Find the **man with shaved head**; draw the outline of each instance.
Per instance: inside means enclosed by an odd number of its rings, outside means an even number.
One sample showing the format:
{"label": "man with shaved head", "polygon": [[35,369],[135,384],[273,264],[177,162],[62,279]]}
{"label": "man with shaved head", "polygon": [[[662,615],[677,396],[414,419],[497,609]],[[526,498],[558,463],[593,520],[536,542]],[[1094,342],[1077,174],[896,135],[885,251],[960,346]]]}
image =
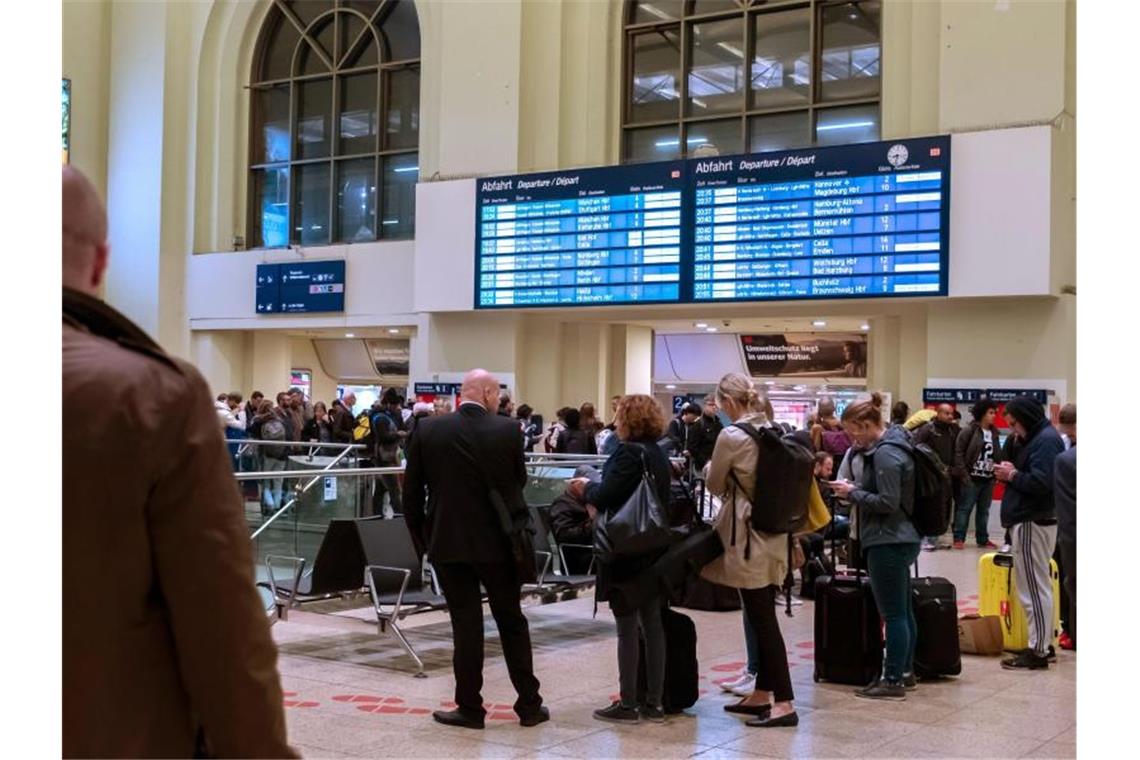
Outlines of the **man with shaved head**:
{"label": "man with shaved head", "polygon": [[482,695],[484,648],[481,584],[486,591],[487,599],[498,629],[510,679],[518,694],[514,707],[523,726],[535,726],[550,719],[534,675],[529,626],[520,606],[522,579],[504,520],[529,522],[529,511],[522,492],[527,481],[522,438],[516,421],[498,415],[500,389],[498,380],[485,370],[475,369],[463,378],[460,408],[454,413],[422,419],[408,445],[404,492],[404,517],[419,550],[428,554],[447,601],[454,638],[455,710],[434,712],[433,719],[446,725],[482,730],[485,717]]}
{"label": "man with shaved head", "polygon": [[274,644],[254,585],[252,545],[210,392],[196,369],[167,355],[147,334],[97,297],[108,264],[107,221],[95,188],[78,170],[62,168],[62,348],[64,416],[63,439],[63,756],[68,757],[189,757],[196,754],[229,757],[297,757],[288,746]]}
{"label": "man with shaved head", "polygon": [[[948,514],[953,515],[960,479],[960,472],[955,462],[955,452],[957,439],[960,433],[960,427],[954,418],[954,407],[944,403],[936,408],[935,418],[914,431],[912,439],[915,444],[925,443],[934,451],[949,470],[954,492],[949,504],[945,505]],[[923,537],[922,550],[931,551],[940,548],[950,548],[951,544],[947,542],[940,545],[940,536]]]}

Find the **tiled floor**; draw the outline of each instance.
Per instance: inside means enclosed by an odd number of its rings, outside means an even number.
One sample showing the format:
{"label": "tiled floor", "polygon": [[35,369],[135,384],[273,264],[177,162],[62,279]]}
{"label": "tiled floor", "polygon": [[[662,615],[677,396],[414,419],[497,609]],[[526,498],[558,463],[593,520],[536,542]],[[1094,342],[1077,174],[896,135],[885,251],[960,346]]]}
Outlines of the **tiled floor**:
{"label": "tiled floor", "polygon": [[[390,636],[379,636],[366,608],[329,614],[293,611],[288,621],[275,625],[291,742],[307,757],[418,757],[447,758],[582,757],[721,758],[754,757],[909,757],[1075,758],[1075,654],[1063,651],[1048,672],[1003,672],[996,658],[963,656],[963,675],[946,683],[924,684],[903,703],[874,703],[854,698],[851,687],[812,683],[812,609],[809,601],[790,619],[780,613],[801,720],[796,729],[750,729],[721,708],[731,700],[708,683],[742,662],[741,613],[687,612],[697,624],[703,696],[693,708],[661,725],[615,726],[595,721],[590,714],[617,691],[614,624],[604,604],[592,619],[593,599],[589,595],[573,601],[528,607],[537,671],[553,720],[537,728],[521,729],[509,707],[514,698],[492,622],[488,628],[484,697],[491,706],[486,730],[479,732],[436,725],[428,714],[454,698],[450,662],[450,627],[440,614],[410,618],[406,632],[425,660],[428,679],[414,679],[410,661]],[[922,554],[922,574],[946,576],[956,584],[962,609],[976,606],[976,549]]]}

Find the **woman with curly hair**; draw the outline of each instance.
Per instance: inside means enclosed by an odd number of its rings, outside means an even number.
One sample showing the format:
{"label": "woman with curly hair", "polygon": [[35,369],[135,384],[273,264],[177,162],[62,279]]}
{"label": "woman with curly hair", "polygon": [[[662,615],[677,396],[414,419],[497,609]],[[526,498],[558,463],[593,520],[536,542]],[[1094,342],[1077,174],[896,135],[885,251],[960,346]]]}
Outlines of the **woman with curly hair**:
{"label": "woman with curly hair", "polygon": [[[636,583],[642,574],[648,572],[663,550],[659,550],[599,564],[596,591],[596,599],[609,602],[617,623],[620,700],[593,713],[598,720],[621,723],[638,723],[642,718],[659,723],[665,720],[662,704],[665,668],[665,642],[661,613],[664,600],[658,592],[631,604],[623,588]],[[571,490],[579,494],[600,513],[612,515],[622,507],[640,485],[645,473],[649,475],[661,505],[668,504],[671,473],[669,461],[656,443],[664,433],[665,417],[656,400],[646,395],[630,395],[621,399],[617,407],[616,430],[620,443],[605,464],[600,483],[590,483],[584,479],[571,480]],[[647,690],[644,704],[639,704],[637,697],[637,676],[639,664],[639,629],[645,639]]]}

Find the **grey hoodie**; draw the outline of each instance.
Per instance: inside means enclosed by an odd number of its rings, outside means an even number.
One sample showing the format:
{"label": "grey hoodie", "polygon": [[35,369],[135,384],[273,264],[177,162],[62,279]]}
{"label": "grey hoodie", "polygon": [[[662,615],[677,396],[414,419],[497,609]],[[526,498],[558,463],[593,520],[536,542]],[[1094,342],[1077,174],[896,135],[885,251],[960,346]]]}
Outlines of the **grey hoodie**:
{"label": "grey hoodie", "polygon": [[859,537],[864,549],[879,545],[919,543],[920,538],[909,516],[913,511],[915,465],[910,454],[911,446],[907,434],[901,427],[896,426],[887,429],[882,438],[864,452],[865,460],[862,487],[850,493],[849,500],[858,508]]}

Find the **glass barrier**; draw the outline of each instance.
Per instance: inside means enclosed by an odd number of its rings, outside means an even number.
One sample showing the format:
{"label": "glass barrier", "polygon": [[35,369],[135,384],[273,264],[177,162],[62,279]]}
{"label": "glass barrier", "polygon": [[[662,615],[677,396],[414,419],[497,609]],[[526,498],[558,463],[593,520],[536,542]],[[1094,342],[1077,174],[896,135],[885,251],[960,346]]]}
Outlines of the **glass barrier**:
{"label": "glass barrier", "polygon": [[[279,442],[244,441],[232,448],[236,478],[242,495],[244,514],[254,545],[258,581],[267,581],[266,556],[297,557],[305,560],[307,570],[311,570],[330,520],[358,518],[381,514],[389,518],[397,514],[387,493],[389,487],[403,488],[402,468],[376,468],[367,460],[359,457],[364,447],[340,444],[283,444]],[[547,506],[563,493],[568,482],[581,466],[590,466],[600,472],[606,456],[527,454],[528,483],[524,489],[526,504],[533,506]]]}

